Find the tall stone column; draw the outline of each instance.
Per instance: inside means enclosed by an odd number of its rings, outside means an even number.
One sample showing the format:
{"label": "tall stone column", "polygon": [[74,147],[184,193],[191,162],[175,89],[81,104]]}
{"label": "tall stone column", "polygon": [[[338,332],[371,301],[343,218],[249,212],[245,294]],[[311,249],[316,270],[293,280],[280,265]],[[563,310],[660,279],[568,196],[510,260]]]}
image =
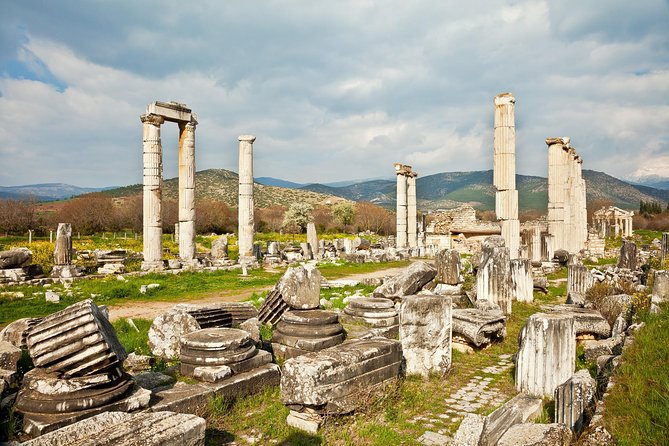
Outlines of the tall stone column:
{"label": "tall stone column", "polygon": [[395,163],[395,169],[397,177],[396,215],[396,248],[402,249],[407,247],[408,236],[407,231],[407,181],[406,172],[403,165],[399,163]]}
{"label": "tall stone column", "polygon": [[71,223],[60,223],[58,224],[54,255],[54,265],[58,266],[71,264],[72,256],[72,238]]}
{"label": "tall stone column", "polygon": [[164,120],[160,115],[146,114],[140,117],[143,124],[143,258],[142,269],[162,269],[162,169],[162,150],[160,134],[160,127]]}
{"label": "tall stone column", "polygon": [[496,210],[497,218],[501,221],[502,235],[510,252],[511,259],[519,258],[520,227],[518,217],[518,192],[516,188],[516,174],[515,163],[516,159],[515,140],[515,98],[509,93],[502,93],[494,97],[494,132],[493,183],[497,190],[496,195]]}
{"label": "tall stone column", "polygon": [[487,300],[498,305],[505,314],[511,314],[512,310],[512,293],[511,264],[508,250],[502,237],[498,236],[490,236],[483,241],[482,246],[482,250],[480,263],[477,274],[477,300]]}
{"label": "tall stone column", "polygon": [[546,139],[548,149],[548,230],[553,242],[553,252],[559,249],[566,249],[564,238],[565,231],[564,227],[565,219],[565,214],[569,213],[567,204],[566,193],[567,189],[566,184],[569,178],[569,162],[568,147],[570,139],[566,137],[550,138]]}
{"label": "tall stone column", "polygon": [[416,191],[416,181],[417,173],[411,171],[407,176],[407,232],[408,246],[415,249],[418,245],[417,232],[417,214]]}
{"label": "tall stone column", "polygon": [[179,255],[182,261],[192,261],[195,257],[195,173],[196,169],[195,164],[195,134],[196,122],[179,123],[180,136],[179,141],[179,191],[178,195],[179,203],[179,216],[178,233]]}
{"label": "tall stone column", "polygon": [[239,192],[238,215],[238,235],[239,257],[239,262],[252,260],[253,256],[254,216],[253,177],[253,143],[257,137],[250,135],[242,135],[238,137],[239,143]]}

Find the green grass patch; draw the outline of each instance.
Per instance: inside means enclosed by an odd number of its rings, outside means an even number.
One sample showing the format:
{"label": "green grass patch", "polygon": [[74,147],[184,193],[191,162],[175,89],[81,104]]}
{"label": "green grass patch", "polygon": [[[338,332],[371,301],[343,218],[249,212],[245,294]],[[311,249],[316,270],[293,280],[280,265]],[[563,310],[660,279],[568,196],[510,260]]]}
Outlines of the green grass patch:
{"label": "green grass patch", "polygon": [[633,230],[639,244],[649,244],[655,239],[661,240],[662,236],[662,231],[658,231],[643,229]]}
{"label": "green grass patch", "polygon": [[150,355],[151,353],[148,344],[148,332],[152,323],[152,321],[145,319],[132,319],[132,324],[126,319],[120,319],[113,322],[112,324],[121,343],[124,347],[127,353],[135,352],[136,354],[143,355]]}
{"label": "green grass patch", "polygon": [[605,424],[621,446],[667,444],[667,432],[669,432],[669,362],[669,309],[665,304],[660,314],[647,316],[646,326],[638,332],[634,343],[624,351],[620,367],[616,373],[614,386],[605,400]]}
{"label": "green grass patch", "polygon": [[408,267],[411,263],[408,261],[392,261],[394,262],[376,263],[363,263],[361,264],[345,262],[325,262],[318,264],[318,268],[323,276],[329,279],[335,279],[355,274],[363,274],[391,268],[401,268]]}

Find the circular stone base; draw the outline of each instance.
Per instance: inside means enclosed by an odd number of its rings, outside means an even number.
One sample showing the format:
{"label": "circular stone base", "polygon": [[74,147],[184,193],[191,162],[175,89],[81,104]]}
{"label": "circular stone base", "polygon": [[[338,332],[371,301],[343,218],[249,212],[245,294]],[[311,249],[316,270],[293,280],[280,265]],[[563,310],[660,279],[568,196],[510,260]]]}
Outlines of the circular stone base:
{"label": "circular stone base", "polygon": [[394,304],[392,300],[383,298],[354,298],[349,301],[348,305],[353,308],[368,310],[381,309],[394,309]]}
{"label": "circular stone base", "polygon": [[317,310],[290,310],[285,312],[282,317],[282,320],[289,323],[308,325],[326,325],[338,323],[339,315],[336,313],[331,311]]}
{"label": "circular stone base", "polygon": [[196,350],[223,350],[234,351],[248,344],[250,336],[246,331],[238,329],[228,328],[208,328],[188,333],[181,338],[181,347]]}

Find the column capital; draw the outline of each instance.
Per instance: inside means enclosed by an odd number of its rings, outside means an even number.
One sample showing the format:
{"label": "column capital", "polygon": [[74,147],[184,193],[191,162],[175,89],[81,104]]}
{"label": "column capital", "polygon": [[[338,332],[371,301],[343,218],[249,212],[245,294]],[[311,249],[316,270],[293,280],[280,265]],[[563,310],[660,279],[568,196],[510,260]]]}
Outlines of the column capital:
{"label": "column capital", "polygon": [[401,175],[406,176],[411,172],[411,166],[402,164],[403,163],[394,163],[395,172],[397,175]]}
{"label": "column capital", "polygon": [[508,93],[501,93],[495,96],[494,99],[494,105],[506,105],[515,103],[515,98],[512,94],[507,92]]}
{"label": "column capital", "polygon": [[252,143],[256,140],[256,137],[253,135],[240,135],[238,138],[239,141],[246,141]]}
{"label": "column capital", "polygon": [[159,126],[163,124],[164,123],[164,119],[162,116],[150,113],[142,115],[140,117],[141,122],[145,124],[150,124],[155,126]]}
{"label": "column capital", "polygon": [[551,137],[546,139],[545,141],[548,146],[551,146],[557,144],[563,145],[565,146],[569,146],[570,142],[570,138],[568,137]]}

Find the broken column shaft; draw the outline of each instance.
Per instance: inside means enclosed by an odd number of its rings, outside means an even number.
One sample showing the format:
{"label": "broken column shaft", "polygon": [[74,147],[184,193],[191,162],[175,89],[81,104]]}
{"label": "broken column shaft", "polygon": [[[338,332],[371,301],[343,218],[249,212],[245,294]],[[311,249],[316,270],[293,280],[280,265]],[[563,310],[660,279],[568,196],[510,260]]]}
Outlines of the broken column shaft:
{"label": "broken column shaft", "polygon": [[414,172],[410,172],[407,176],[407,240],[409,248],[415,248],[418,246],[417,231],[417,214],[416,191],[416,180],[417,174]]}
{"label": "broken column shaft", "polygon": [[179,123],[180,134],[179,143],[179,216],[178,233],[179,254],[182,261],[192,261],[195,257],[195,151],[195,122]]}

